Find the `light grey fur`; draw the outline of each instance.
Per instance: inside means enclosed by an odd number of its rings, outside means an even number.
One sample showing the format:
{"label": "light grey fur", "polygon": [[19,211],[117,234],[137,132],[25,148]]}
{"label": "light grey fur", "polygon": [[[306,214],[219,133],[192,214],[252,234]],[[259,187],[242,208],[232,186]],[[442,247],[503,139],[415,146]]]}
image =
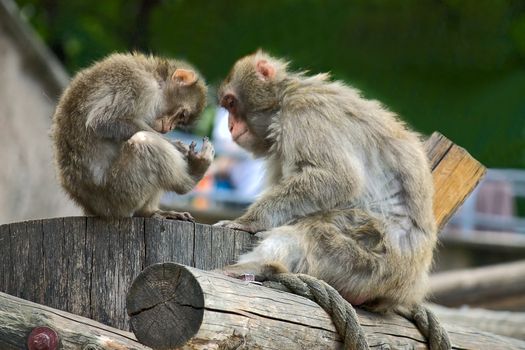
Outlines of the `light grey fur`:
{"label": "light grey fur", "polygon": [[225,268],[225,272],[233,274],[248,273],[262,274],[270,266],[279,266],[291,272],[306,273],[327,281],[352,303],[366,305],[377,310],[418,304],[425,294],[427,275],[436,241],[436,228],[432,210],[433,184],[428,162],[418,135],[378,102],[362,98],[358,91],[338,81],[330,81],[325,73],[310,77],[300,73],[289,73],[286,63],[260,51],[238,61],[221,87],[218,98],[230,112],[230,129],[234,136],[237,127],[247,127],[249,131],[236,138],[240,145],[267,159],[269,187],[258,200],[249,207],[245,214],[233,221],[218,223],[222,226],[254,232],[264,231],[262,242],[251,252],[240,257],[239,263]]}

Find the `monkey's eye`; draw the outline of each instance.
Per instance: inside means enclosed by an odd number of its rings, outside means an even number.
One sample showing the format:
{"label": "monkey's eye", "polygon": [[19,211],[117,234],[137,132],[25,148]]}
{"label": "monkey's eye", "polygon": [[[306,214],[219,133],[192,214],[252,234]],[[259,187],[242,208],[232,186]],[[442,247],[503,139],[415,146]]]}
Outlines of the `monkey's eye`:
{"label": "monkey's eye", "polygon": [[235,106],[236,104],[236,100],[234,96],[230,94],[229,94],[225,96],[224,96],[221,102],[221,105],[225,108],[231,111]]}

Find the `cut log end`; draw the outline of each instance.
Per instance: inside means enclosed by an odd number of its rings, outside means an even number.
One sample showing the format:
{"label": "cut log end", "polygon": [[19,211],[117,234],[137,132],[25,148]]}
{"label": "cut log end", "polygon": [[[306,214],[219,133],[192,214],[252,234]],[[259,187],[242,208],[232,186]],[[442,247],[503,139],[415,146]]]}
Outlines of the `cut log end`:
{"label": "cut log end", "polygon": [[172,263],[164,263],[151,265],[141,272],[130,287],[126,302],[132,330],[141,343],[156,349],[174,349],[181,346],[197,333],[202,323],[204,311],[204,298],[202,290],[196,279],[185,267]]}

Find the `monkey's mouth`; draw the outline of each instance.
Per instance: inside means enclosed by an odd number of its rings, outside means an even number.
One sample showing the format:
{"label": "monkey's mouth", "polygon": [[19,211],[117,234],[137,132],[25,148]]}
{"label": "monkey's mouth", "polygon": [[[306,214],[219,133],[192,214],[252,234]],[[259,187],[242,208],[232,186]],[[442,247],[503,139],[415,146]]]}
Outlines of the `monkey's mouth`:
{"label": "monkey's mouth", "polygon": [[179,127],[188,125],[190,121],[190,114],[188,110],[183,109],[174,114],[162,117],[155,120],[155,124],[154,129],[160,133],[164,134],[173,130]]}
{"label": "monkey's mouth", "polygon": [[176,128],[178,123],[173,119],[175,118],[167,117],[162,117],[155,120],[155,124],[153,128],[158,132],[164,134],[175,129]]}
{"label": "monkey's mouth", "polygon": [[233,133],[232,136],[233,140],[236,141],[242,136],[246,134],[248,131],[248,129],[243,130],[242,132],[235,135]]}
{"label": "monkey's mouth", "polygon": [[240,139],[239,138],[246,134],[249,130],[246,124],[240,119],[235,115],[230,112],[228,118],[228,127],[233,140],[236,142]]}

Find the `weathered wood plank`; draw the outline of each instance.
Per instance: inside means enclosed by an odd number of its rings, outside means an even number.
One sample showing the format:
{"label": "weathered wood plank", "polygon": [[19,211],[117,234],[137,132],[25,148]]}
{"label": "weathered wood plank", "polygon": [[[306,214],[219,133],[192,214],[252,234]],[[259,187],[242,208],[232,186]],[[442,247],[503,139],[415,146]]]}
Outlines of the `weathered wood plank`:
{"label": "weathered wood plank", "polygon": [[5,294],[0,292],[0,350],[13,350],[26,349],[27,338],[33,328],[45,326],[54,329],[59,335],[60,349],[86,350],[90,349],[107,350],[127,349],[132,350],[145,350],[149,348],[137,342],[133,334],[109,327],[89,319],[54,309]]}
{"label": "weathered wood plank", "polygon": [[452,141],[448,139],[443,135],[435,131],[425,142],[425,147],[432,171],[433,171],[453,145],[454,145]]}
{"label": "weathered wood plank", "polygon": [[123,312],[125,307],[123,295],[125,295],[132,280],[142,270],[145,252],[144,243],[143,218],[131,218],[127,220],[114,219],[105,221],[94,218],[88,218],[87,227],[87,237],[93,240],[92,255],[92,273],[90,302],[92,318],[121,329],[128,329],[129,323]]}
{"label": "weathered wood plank", "polygon": [[[128,309],[134,331],[140,341],[157,349],[171,349],[181,345],[183,349],[202,349],[219,348],[226,343],[240,342],[250,349],[341,349],[342,344],[329,316],[315,303],[300,296],[271,289],[227,277],[223,275],[170,263],[152,265],[143,271],[131,286],[128,296]],[[358,310],[360,322],[364,329],[370,348],[398,348],[426,349],[426,340],[411,323],[402,317],[391,315],[380,315]],[[525,349],[525,342],[498,336],[476,330],[470,330],[444,324],[450,334],[454,349]],[[192,319],[191,323],[183,320]]]}
{"label": "weathered wood plank", "polygon": [[12,269],[11,265],[10,242],[10,225],[0,225],[0,292],[7,290]]}
{"label": "weathered wood plank", "polygon": [[[26,225],[29,223],[23,222],[11,224],[10,233],[10,267],[13,269],[9,275],[8,285],[7,289],[11,295],[12,294],[31,300],[34,296],[32,287],[33,283],[30,276],[34,275],[29,263],[31,257],[29,249],[31,237],[29,237]],[[31,223],[31,225],[40,225],[40,219]]]}
{"label": "weathered wood plank", "polygon": [[194,223],[168,220],[146,219],[144,228],[146,245],[145,267],[153,263],[171,261],[194,266],[194,246],[195,242],[194,227]]}
{"label": "weathered wood plank", "polygon": [[235,244],[231,237],[232,231],[228,229],[209,226],[210,225],[195,224],[195,247],[194,254],[195,258],[193,266],[204,270],[217,269],[227,265],[233,263],[235,258]]}
{"label": "weathered wood plank", "polygon": [[64,275],[61,279],[65,284],[66,293],[63,299],[57,299],[52,293],[47,296],[45,305],[49,306],[87,317],[91,317],[91,307],[88,301],[91,300],[92,260],[92,250],[88,248],[93,246],[92,240],[87,237],[87,222],[88,218],[82,217],[71,217],[73,218],[53,219],[54,225],[59,231],[55,232],[51,231],[46,231],[46,240],[56,240],[63,244],[64,255],[59,256],[65,266],[64,270],[53,269],[49,274],[60,275]]}
{"label": "weathered wood plank", "polygon": [[487,170],[464,149],[454,144],[439,133],[433,133],[426,143],[427,154],[431,163],[435,191],[434,198],[434,213],[439,229],[444,226],[452,215],[477,185]]}

